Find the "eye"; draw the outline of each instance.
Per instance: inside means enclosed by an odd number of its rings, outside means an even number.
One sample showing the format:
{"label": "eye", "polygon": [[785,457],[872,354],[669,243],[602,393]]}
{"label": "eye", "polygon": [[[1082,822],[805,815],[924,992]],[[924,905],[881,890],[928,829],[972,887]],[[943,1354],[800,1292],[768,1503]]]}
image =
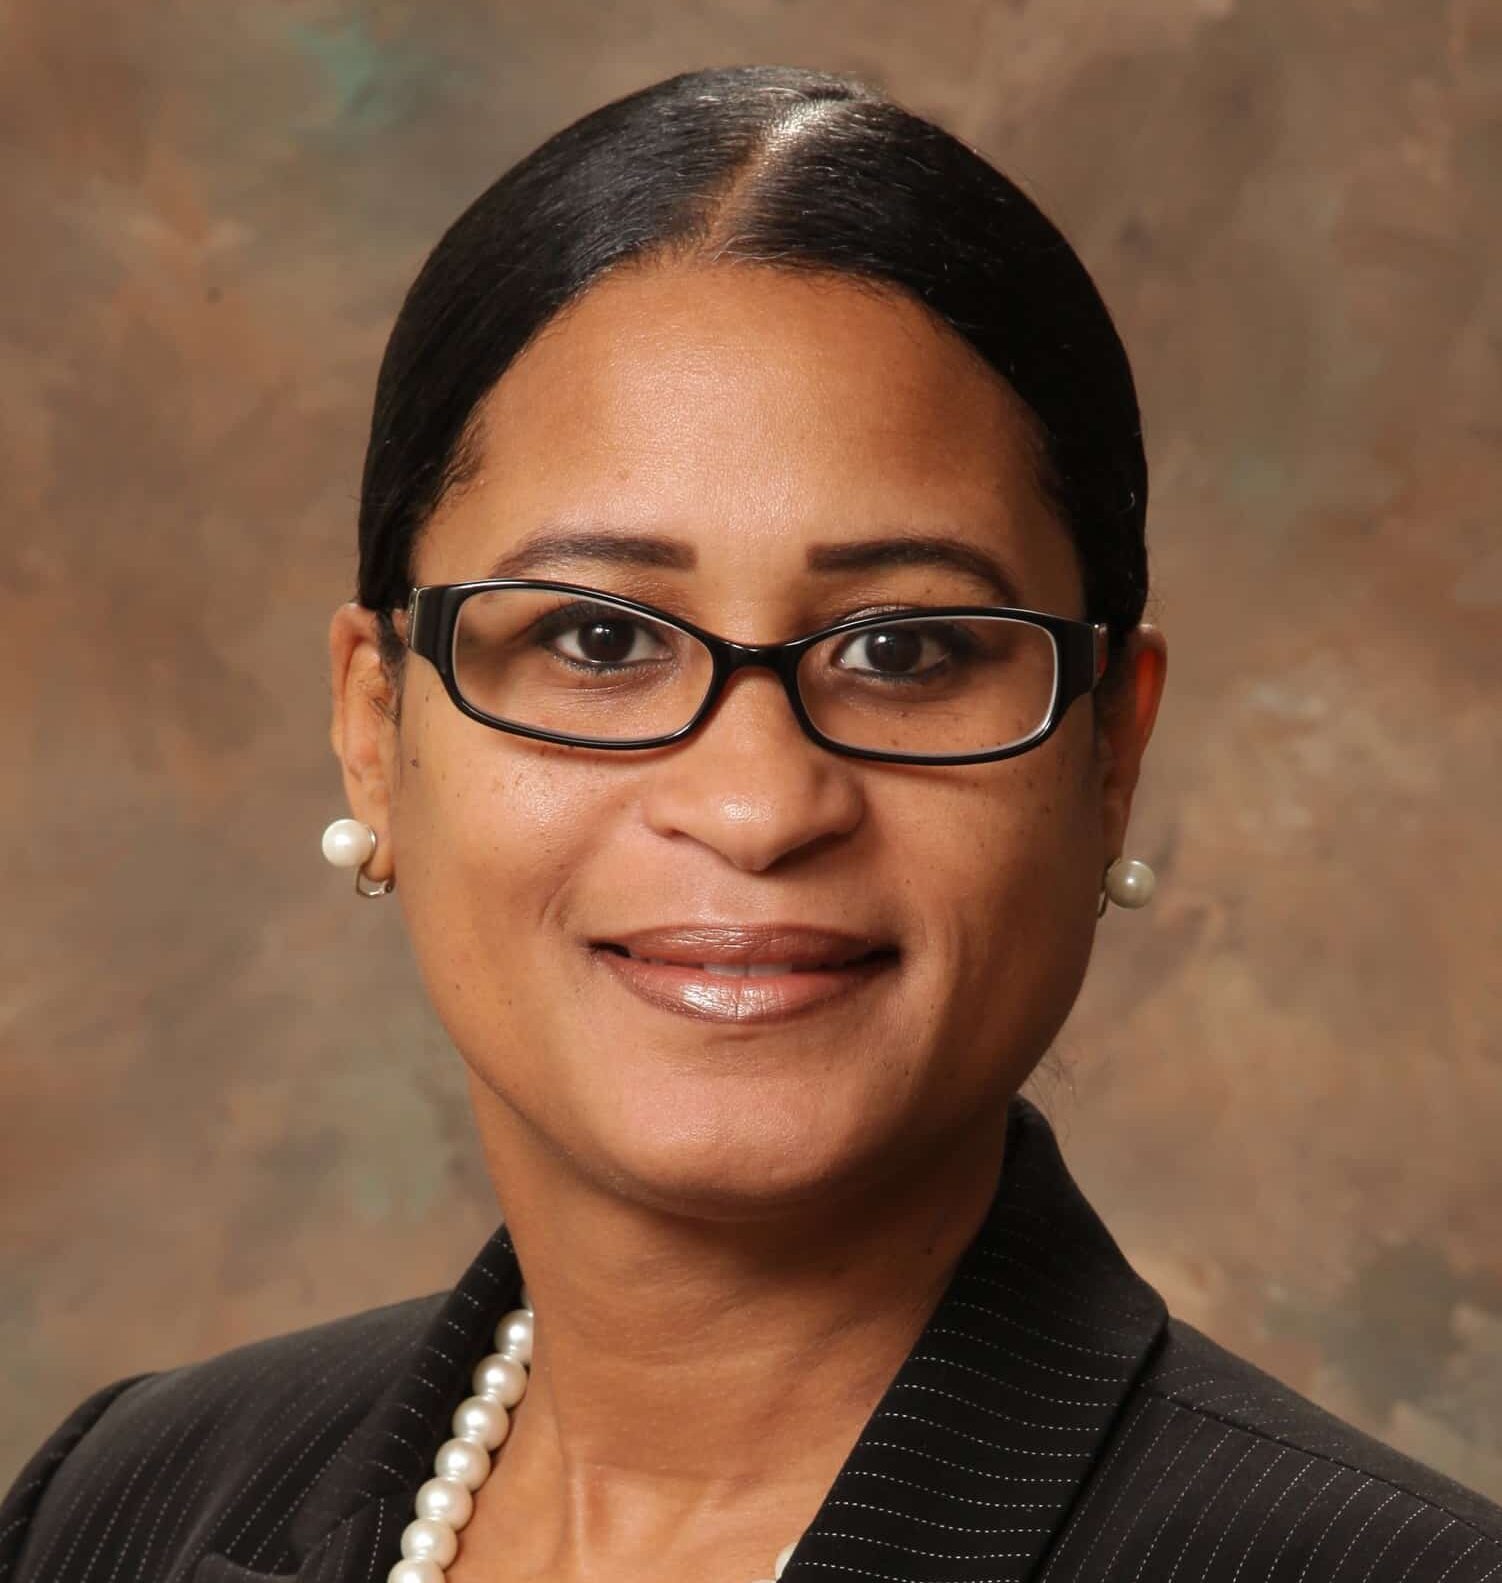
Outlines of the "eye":
{"label": "eye", "polygon": [[[843,668],[894,679],[912,678],[939,669],[968,652],[968,641],[965,634],[949,623],[935,622],[897,624],[884,628],[872,628],[854,635],[842,643],[834,661]],[[847,667],[843,662],[853,655],[857,662]]]}
{"label": "eye", "polygon": [[606,669],[627,666],[659,658],[665,653],[665,645],[652,624],[609,608],[576,604],[550,614],[536,625],[535,634],[538,644],[549,647],[569,663],[594,669]]}

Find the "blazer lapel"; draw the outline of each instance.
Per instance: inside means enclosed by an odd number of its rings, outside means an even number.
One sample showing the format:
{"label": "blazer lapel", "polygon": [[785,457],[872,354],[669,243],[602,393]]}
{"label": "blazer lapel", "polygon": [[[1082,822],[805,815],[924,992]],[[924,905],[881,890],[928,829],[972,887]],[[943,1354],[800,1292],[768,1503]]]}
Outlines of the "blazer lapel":
{"label": "blazer lapel", "polygon": [[193,1572],[193,1583],[345,1583],[346,1579],[381,1579],[399,1556],[400,1533],[413,1516],[416,1490],[431,1475],[434,1453],[448,1436],[454,1408],[471,1392],[470,1377],[475,1363],[493,1348],[493,1330],[500,1316],[519,1302],[522,1277],[508,1230],[501,1223],[453,1289],[437,1301],[410,1355],[412,1363],[392,1380],[327,1470],[302,1501],[288,1528],[287,1544],[293,1558],[276,1571],[261,1570],[223,1553],[206,1554]]}
{"label": "blazer lapel", "polygon": [[[1019,1583],[1032,1575],[1083,1486],[1167,1320],[1162,1299],[1133,1269],[1071,1179],[1043,1113],[1019,1095],[1009,1108],[1003,1167],[992,1206],[918,1340],[874,1410],[783,1575],[783,1583],[826,1583],[830,1574],[903,1583]],[[519,1299],[521,1272],[503,1224],[435,1312],[408,1372],[396,1379],[298,1512],[289,1533],[294,1569],[277,1574],[254,1571],[223,1556],[207,1556],[194,1574],[195,1583],[337,1583],[346,1578],[382,1577],[399,1553],[399,1536],[476,1362],[488,1349],[496,1318]]]}
{"label": "blazer lapel", "polygon": [[1133,1269],[1071,1179],[1045,1117],[1020,1095],[1011,1105],[1001,1177],[992,1207],[919,1339],[882,1397],[783,1575],[783,1583],[812,1583],[831,1574],[912,1583],[1019,1583],[1033,1575],[1081,1489],[1167,1322],[1163,1300]]}

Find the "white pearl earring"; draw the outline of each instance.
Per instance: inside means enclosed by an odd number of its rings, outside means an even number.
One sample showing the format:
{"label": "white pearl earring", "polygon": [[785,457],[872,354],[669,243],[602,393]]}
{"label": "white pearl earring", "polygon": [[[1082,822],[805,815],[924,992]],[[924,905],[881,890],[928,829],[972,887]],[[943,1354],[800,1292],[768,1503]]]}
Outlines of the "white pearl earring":
{"label": "white pearl earring", "polygon": [[1156,877],[1152,867],[1138,859],[1117,858],[1108,867],[1105,873],[1100,911],[1104,911],[1106,899],[1124,908],[1135,909],[1146,905],[1151,899],[1155,889]]}
{"label": "white pearl earring", "polygon": [[364,822],[350,818],[341,818],[330,823],[323,833],[321,845],[324,858],[335,867],[355,869],[355,889],[362,896],[372,898],[382,896],[394,888],[394,878],[389,878],[369,886],[364,883],[363,869],[375,852],[378,838],[375,829]]}
{"label": "white pearl earring", "polygon": [[322,851],[326,860],[335,867],[352,868],[362,866],[374,853],[377,842],[376,832],[370,825],[352,818],[340,818],[330,823],[322,834]]}

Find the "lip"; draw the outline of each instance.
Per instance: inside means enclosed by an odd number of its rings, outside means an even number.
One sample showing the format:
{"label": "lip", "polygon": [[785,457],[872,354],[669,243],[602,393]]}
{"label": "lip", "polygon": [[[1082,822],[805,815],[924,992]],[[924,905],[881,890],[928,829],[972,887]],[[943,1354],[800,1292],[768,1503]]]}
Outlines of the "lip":
{"label": "lip", "polygon": [[[701,1020],[740,1023],[776,1020],[857,992],[891,971],[899,955],[890,942],[868,934],[791,924],[687,924],[621,933],[590,942],[592,956],[623,986],[652,1006]],[[786,969],[744,977],[705,971],[705,963],[722,969],[753,967]]]}

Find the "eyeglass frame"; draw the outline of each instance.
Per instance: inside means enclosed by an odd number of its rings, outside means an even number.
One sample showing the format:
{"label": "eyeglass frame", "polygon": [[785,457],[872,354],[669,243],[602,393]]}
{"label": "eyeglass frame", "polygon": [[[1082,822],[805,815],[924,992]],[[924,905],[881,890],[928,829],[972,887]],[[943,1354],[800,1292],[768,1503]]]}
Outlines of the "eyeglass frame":
{"label": "eyeglass frame", "polygon": [[[413,586],[405,607],[406,631],[398,635],[407,647],[434,666],[452,703],[466,716],[494,729],[558,745],[618,750],[645,750],[668,746],[692,735],[718,702],[731,676],[745,668],[771,669],[779,678],[800,729],[817,745],[843,756],[883,762],[952,765],[1001,761],[1028,752],[1044,743],[1057,729],[1071,704],[1100,685],[1109,660],[1109,626],[1019,607],[966,605],[896,609],[850,618],[794,638],[772,643],[748,644],[730,640],[651,604],[592,587],[545,579],[507,578]],[[689,635],[705,647],[711,658],[711,674],[704,698],[688,722],[670,733],[651,738],[607,739],[581,737],[500,719],[471,704],[459,687],[453,663],[454,636],[462,603],[476,594],[517,588],[595,598]],[[1053,641],[1056,683],[1048,714],[1036,732],[1014,744],[964,755],[920,755],[857,747],[829,737],[814,724],[801,697],[796,674],[803,655],[815,645],[838,635],[881,628],[902,620],[974,616],[1012,619],[1044,629]]]}

